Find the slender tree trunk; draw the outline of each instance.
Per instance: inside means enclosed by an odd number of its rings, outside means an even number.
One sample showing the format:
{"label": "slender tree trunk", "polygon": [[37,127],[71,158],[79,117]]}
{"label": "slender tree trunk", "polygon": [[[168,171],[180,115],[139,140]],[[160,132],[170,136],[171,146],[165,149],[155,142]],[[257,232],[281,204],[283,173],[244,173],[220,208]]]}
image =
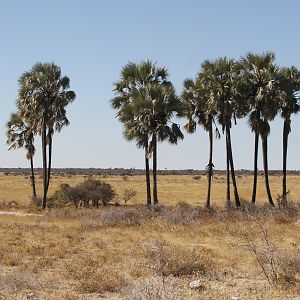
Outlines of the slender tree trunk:
{"label": "slender tree trunk", "polygon": [[234,191],[236,207],[240,207],[240,203],[237,186],[236,183],[234,166],[233,159],[231,141],[230,128],[228,124],[226,127],[226,137],[228,145],[229,163],[230,161],[231,174]]}
{"label": "slender tree trunk", "polygon": [[275,206],[273,201],[271,193],[269,184],[268,171],[268,159],[267,154],[268,148],[267,141],[267,137],[262,137],[262,142],[263,160],[264,169],[265,181],[265,185],[268,197],[269,203],[273,206]]}
{"label": "slender tree trunk", "polygon": [[49,157],[48,158],[48,168],[47,172],[48,170],[47,177],[47,193],[48,191],[50,181],[51,171],[52,154],[52,136],[50,136],[49,140],[48,149],[48,153]]}
{"label": "slender tree trunk", "polygon": [[153,145],[153,201],[154,205],[158,204],[157,189],[157,138],[156,133],[153,133],[153,137],[152,141]]}
{"label": "slender tree trunk", "polygon": [[257,182],[258,166],[258,154],[259,138],[259,134],[258,130],[256,130],[255,135],[254,156],[254,165],[253,182],[252,200],[252,203],[255,203],[256,201]]}
{"label": "slender tree trunk", "polygon": [[151,206],[151,195],[150,178],[149,164],[148,151],[148,142],[147,145],[145,147],[145,157],[146,179],[147,196],[147,205],[150,206]]}
{"label": "slender tree trunk", "polygon": [[226,141],[226,181],[227,185],[226,192],[226,206],[229,207],[231,206],[231,202],[230,187],[230,169],[229,156],[229,152],[227,138]]}
{"label": "slender tree trunk", "polygon": [[44,118],[43,122],[42,133],[42,147],[43,165],[43,192],[42,205],[42,209],[44,209],[46,208],[47,194],[47,158],[46,139],[46,122]]}
{"label": "slender tree trunk", "polygon": [[206,207],[209,208],[210,208],[210,202],[211,194],[211,185],[213,170],[213,164],[212,160],[213,150],[213,135],[212,122],[210,122],[209,133],[209,146],[210,144],[209,156],[208,171],[207,169],[208,175],[207,173],[208,179],[207,196]]}
{"label": "slender tree trunk", "polygon": [[282,186],[283,190],[282,195],[282,203],[283,207],[286,207],[287,205],[287,191],[286,187],[287,171],[287,155],[288,145],[289,125],[289,120],[285,119],[284,121],[283,136],[283,177]]}
{"label": "slender tree trunk", "polygon": [[30,159],[31,173],[31,183],[32,187],[33,199],[34,203],[36,203],[37,197],[36,193],[35,178],[34,171],[33,158],[31,155]]}

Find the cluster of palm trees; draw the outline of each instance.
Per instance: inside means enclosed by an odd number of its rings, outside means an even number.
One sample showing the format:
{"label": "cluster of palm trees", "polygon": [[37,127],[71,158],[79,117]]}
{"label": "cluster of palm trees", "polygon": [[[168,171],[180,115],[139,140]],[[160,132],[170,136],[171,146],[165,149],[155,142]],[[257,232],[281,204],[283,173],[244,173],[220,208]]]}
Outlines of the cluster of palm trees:
{"label": "cluster of palm trees", "polygon": [[271,52],[260,54],[249,53],[239,60],[235,60],[224,57],[213,61],[204,61],[195,79],[188,79],[184,81],[184,87],[180,97],[176,96],[175,90],[168,78],[168,74],[165,68],[160,68],[150,61],[145,61],[139,64],[130,63],[124,66],[121,72],[121,79],[114,84],[115,97],[111,101],[113,108],[117,110],[117,117],[123,124],[125,137],[129,140],[135,140],[138,147],[144,148],[145,152],[147,195],[147,205],[151,204],[149,157],[153,155],[153,203],[157,204],[157,184],[156,180],[157,156],[157,140],[161,141],[166,140],[174,144],[184,137],[178,125],[170,121],[173,116],[184,117],[188,120],[185,128],[189,134],[195,132],[198,124],[208,132],[210,149],[207,168],[208,186],[206,206],[211,207],[211,185],[214,167],[213,160],[213,142],[214,130],[218,139],[221,135],[218,125],[225,136],[226,146],[227,185],[226,196],[226,204],[231,206],[230,191],[230,184],[232,180],[236,208],[241,206],[235,175],[233,155],[231,140],[231,129],[233,124],[237,124],[238,119],[247,117],[249,126],[255,137],[252,203],[256,203],[258,147],[261,138],[266,192],[268,196],[269,203],[274,206],[268,178],[268,137],[270,133],[270,123],[279,113],[283,119],[283,176],[281,202],[282,207],[287,205],[286,171],[288,142],[288,137],[291,130],[291,116],[299,111],[300,71],[294,67],[279,67],[275,62],[275,55]]}
{"label": "cluster of palm trees", "polygon": [[[278,67],[275,62],[275,55],[271,52],[260,54],[249,53],[237,61],[225,57],[211,61],[207,60],[202,63],[201,68],[195,79],[185,79],[181,96],[177,96],[173,85],[168,79],[168,72],[151,61],[144,61],[138,64],[129,63],[122,68],[120,79],[114,85],[115,96],[111,101],[112,106],[117,112],[117,118],[122,122],[126,139],[135,141],[138,147],[144,149],[147,193],[147,205],[158,204],[157,185],[157,143],[163,140],[175,145],[184,137],[179,125],[172,121],[173,116],[186,118],[187,122],[184,127],[188,133],[195,133],[197,126],[201,126],[209,135],[209,158],[207,168],[208,185],[206,206],[211,207],[211,185],[214,168],[213,159],[213,149],[214,131],[217,139],[221,137],[221,132],[225,134],[227,177],[226,204],[231,206],[230,191],[230,183],[232,182],[236,208],[241,206],[236,180],[231,139],[231,129],[238,119],[247,117],[250,128],[254,135],[254,168],[252,202],[256,202],[258,147],[261,138],[265,183],[269,203],[274,206],[268,178],[268,137],[270,133],[270,123],[279,113],[283,119],[283,175],[281,205],[287,206],[286,170],[287,164],[288,137],[291,130],[291,116],[299,111],[300,71],[294,67]],[[46,208],[46,203],[51,174],[52,148],[53,134],[69,124],[66,114],[66,106],[77,98],[75,93],[69,89],[70,79],[66,76],[62,76],[60,68],[53,63],[38,63],[20,77],[17,101],[17,112],[12,113],[7,124],[7,143],[10,149],[25,147],[31,167],[31,177],[33,200],[37,201],[33,163],[33,159],[35,152],[34,139],[36,135],[40,135],[42,139],[43,175],[43,189],[42,208]],[[153,188],[151,193],[149,160],[152,156],[153,164]]]}
{"label": "cluster of palm trees", "polygon": [[33,200],[37,202],[33,162],[33,158],[35,153],[34,138],[36,135],[40,135],[42,139],[43,177],[43,187],[42,208],[46,209],[47,194],[49,186],[51,174],[52,148],[53,135],[55,131],[61,131],[61,129],[69,124],[66,114],[66,106],[75,100],[76,96],[74,92],[69,90],[70,81],[68,77],[61,75],[61,69],[53,63],[38,63],[33,66],[31,70],[22,74],[19,80],[19,87],[17,99],[17,112],[11,114],[9,121],[7,123],[7,143],[10,149],[14,149],[23,147],[27,150],[26,157],[30,160],[31,170],[31,177]]}

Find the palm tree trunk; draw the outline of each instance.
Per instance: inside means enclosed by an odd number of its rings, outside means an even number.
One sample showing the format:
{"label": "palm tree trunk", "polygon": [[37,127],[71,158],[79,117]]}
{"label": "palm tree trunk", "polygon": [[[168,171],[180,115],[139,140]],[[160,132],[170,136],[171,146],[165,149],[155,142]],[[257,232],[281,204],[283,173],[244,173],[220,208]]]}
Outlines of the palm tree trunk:
{"label": "palm tree trunk", "polygon": [[226,206],[229,207],[231,206],[230,191],[230,169],[229,156],[229,152],[227,138],[226,140],[226,173],[227,181],[226,198]]}
{"label": "palm tree trunk", "polygon": [[47,177],[47,193],[48,191],[50,181],[51,171],[52,154],[52,136],[50,136],[49,140],[48,149],[48,153],[49,157],[48,158],[48,168],[47,172],[48,170]]}
{"label": "palm tree trunk", "polygon": [[33,158],[31,155],[30,159],[31,173],[31,182],[32,188],[33,198],[33,202],[36,203],[37,198],[36,191],[35,182],[34,167],[33,162]]}
{"label": "palm tree trunk", "polygon": [[42,209],[44,209],[46,208],[47,194],[47,160],[46,141],[46,122],[44,117],[43,121],[42,130],[42,147],[43,165],[43,192],[42,205]]}
{"label": "palm tree trunk", "polygon": [[157,189],[157,138],[156,133],[153,133],[152,144],[153,142],[153,201],[154,205],[158,204]]}
{"label": "palm tree trunk", "polygon": [[236,207],[240,207],[240,203],[237,186],[236,183],[234,166],[233,159],[231,141],[230,129],[229,125],[226,125],[226,137],[228,145],[229,162],[230,164],[232,181],[233,185],[235,198],[236,206]]}
{"label": "palm tree trunk", "polygon": [[212,123],[210,120],[209,135],[209,142],[210,148],[209,155],[208,172],[208,183],[207,196],[206,207],[209,208],[210,208],[211,187],[211,183],[213,171],[213,164],[212,160],[213,150],[213,134]]}
{"label": "palm tree trunk", "polygon": [[262,142],[263,160],[264,170],[265,180],[265,184],[268,197],[269,203],[273,206],[275,206],[273,201],[271,193],[269,184],[268,171],[268,160],[267,153],[268,149],[267,142],[267,137],[262,137]]}
{"label": "palm tree trunk", "polygon": [[283,189],[282,196],[282,203],[283,207],[286,207],[287,205],[287,191],[286,187],[287,169],[286,171],[287,165],[287,155],[288,145],[289,125],[289,120],[285,119],[284,121],[283,136],[283,178],[282,185]]}
{"label": "palm tree trunk", "polygon": [[151,195],[150,178],[149,164],[148,151],[148,142],[147,145],[145,147],[145,157],[146,179],[147,196],[147,205],[150,206],[151,206]]}
{"label": "palm tree trunk", "polygon": [[252,203],[255,203],[256,201],[257,182],[258,164],[258,154],[259,138],[259,134],[258,130],[256,130],[255,135],[255,143],[254,148],[255,146],[254,153],[254,166],[253,183],[252,199]]}

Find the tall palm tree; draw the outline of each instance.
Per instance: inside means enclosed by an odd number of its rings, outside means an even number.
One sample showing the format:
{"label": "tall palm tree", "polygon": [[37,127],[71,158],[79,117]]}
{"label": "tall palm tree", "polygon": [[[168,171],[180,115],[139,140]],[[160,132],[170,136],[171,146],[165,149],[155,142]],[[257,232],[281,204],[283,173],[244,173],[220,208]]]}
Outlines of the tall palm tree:
{"label": "tall palm tree", "polygon": [[268,171],[268,158],[267,154],[268,146],[268,137],[270,133],[270,129],[269,122],[273,120],[276,117],[278,109],[278,99],[282,96],[279,89],[278,82],[278,68],[275,64],[275,55],[271,51],[263,54],[257,54],[249,53],[239,61],[242,71],[242,82],[243,96],[249,111],[248,123],[252,131],[255,135],[254,154],[254,175],[253,180],[252,203],[255,203],[256,199],[258,162],[258,157],[259,135],[262,140],[263,161],[265,180],[265,185],[269,201],[272,206],[274,206],[269,184]]}
{"label": "tall palm tree", "polygon": [[[50,179],[51,169],[52,145],[52,137],[54,130],[60,131],[62,127],[69,124],[65,109],[68,104],[75,100],[76,96],[73,91],[68,90],[70,81],[68,77],[61,75],[61,69],[53,63],[38,63],[34,65],[30,71],[23,73],[19,80],[19,89],[17,103],[20,114],[22,118],[35,120],[31,125],[32,128],[42,136],[43,177],[43,188],[42,209],[46,208],[47,193]],[[47,145],[49,149],[49,163],[47,166]]]}
{"label": "tall palm tree", "polygon": [[[145,148],[145,157],[152,153],[153,157],[153,203],[158,204],[157,189],[157,141],[162,140],[167,140],[172,143],[176,143],[179,139],[184,138],[178,126],[173,123],[169,126],[170,119],[174,113],[180,113],[180,102],[171,83],[167,80],[168,74],[165,68],[158,68],[155,63],[149,61],[145,61],[139,64],[129,63],[121,70],[121,80],[114,84],[114,90],[117,96],[111,100],[113,108],[118,110],[117,115],[118,119],[123,123],[125,132],[129,131],[132,138],[136,139],[141,146]],[[146,166],[146,177],[147,187],[150,181],[148,177],[147,166],[148,160],[145,158]],[[141,144],[139,138],[141,133],[145,137]],[[147,203],[149,204],[150,195],[148,193],[149,189],[147,188]]]}
{"label": "tall palm tree", "polygon": [[[237,64],[233,59],[229,59],[225,57],[212,61],[207,60],[203,62],[202,67],[203,72],[206,74],[203,79],[203,83],[210,92],[210,99],[215,102],[216,110],[218,113],[217,119],[222,127],[222,131],[226,133],[226,159],[228,167],[227,170],[227,178],[229,179],[229,166],[231,170],[231,177],[234,190],[235,201],[236,207],[240,207],[240,202],[236,182],[233,158],[231,140],[231,132],[232,120],[236,121],[235,115],[236,105],[237,107],[236,99],[238,96],[238,85],[240,78],[240,71]],[[228,199],[229,193],[229,181],[227,179],[227,202],[231,200]]]}
{"label": "tall palm tree", "polygon": [[[181,96],[184,106],[184,114],[188,121],[188,123],[184,126],[188,133],[195,133],[197,125],[202,126],[205,131],[208,132],[209,138],[209,161],[207,167],[207,179],[208,177],[207,192],[206,207],[210,209],[211,201],[211,185],[213,173],[214,166],[213,161],[213,124],[215,124],[214,119],[217,113],[215,109],[215,104],[209,96],[209,92],[203,84],[202,79],[205,75],[203,72],[200,72],[195,80],[190,79],[184,80],[184,89]],[[218,130],[216,127],[216,136],[219,137],[220,135]]]}
{"label": "tall palm tree", "polygon": [[27,150],[26,155],[27,159],[30,160],[31,174],[32,198],[35,203],[36,201],[36,194],[35,179],[34,170],[33,157],[35,153],[34,138],[34,133],[31,129],[29,125],[24,121],[18,113],[12,113],[9,120],[6,125],[7,127],[7,145],[9,145],[9,150],[14,149],[20,148],[24,147]]}
{"label": "tall palm tree", "polygon": [[[120,120],[125,118],[123,125],[124,125],[124,129],[123,133],[125,138],[130,141],[136,140],[136,144],[138,148],[143,148],[144,150],[145,163],[146,183],[146,191],[147,197],[146,201],[148,206],[152,205],[151,204],[151,192],[150,177],[149,158],[150,154],[149,149],[149,130],[142,121],[142,120],[138,118],[134,118],[134,112],[131,104],[126,107],[126,113],[124,108],[121,113]],[[128,121],[129,113],[132,117],[131,121]]]}
{"label": "tall palm tree", "polygon": [[52,154],[53,140],[53,136],[55,131],[59,132],[61,131],[63,127],[68,126],[70,123],[67,117],[66,116],[66,111],[64,107],[62,106],[63,107],[56,106],[58,107],[54,107],[53,116],[50,120],[49,118],[48,130],[46,138],[46,143],[48,146],[48,160],[47,173],[47,191],[48,191],[50,180],[51,172]]}
{"label": "tall palm tree", "polygon": [[281,116],[284,120],[283,129],[283,165],[282,196],[282,204],[285,208],[287,205],[287,200],[286,175],[287,161],[288,141],[288,137],[291,130],[291,115],[299,113],[300,107],[298,101],[299,101],[300,79],[300,71],[295,67],[288,68],[280,68],[280,79],[281,89],[285,95],[280,103]]}
{"label": "tall palm tree", "polygon": [[117,110],[117,117],[124,126],[124,134],[127,139],[131,140],[136,139],[138,146],[144,148],[145,154],[147,197],[147,205],[151,205],[150,175],[149,166],[149,144],[150,132],[148,127],[141,121],[143,120],[135,117],[134,111],[132,103],[138,96],[138,91],[153,83],[162,84],[167,84],[167,71],[163,68],[159,68],[150,61],[145,61],[139,64],[130,62],[121,69],[121,79],[114,84],[115,97],[110,101],[113,109]]}

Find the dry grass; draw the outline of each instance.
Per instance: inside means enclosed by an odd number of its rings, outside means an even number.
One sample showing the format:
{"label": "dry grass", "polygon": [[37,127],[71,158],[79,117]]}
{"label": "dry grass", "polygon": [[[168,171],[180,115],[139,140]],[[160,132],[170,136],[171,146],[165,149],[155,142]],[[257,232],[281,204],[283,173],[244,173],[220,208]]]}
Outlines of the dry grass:
{"label": "dry grass", "polygon": [[[193,205],[201,205],[205,203],[207,182],[206,176],[198,176],[196,181],[192,175],[162,175],[158,177],[158,192],[159,200],[164,204],[169,205],[173,205],[183,201]],[[24,176],[4,175],[4,173],[0,173],[0,210],[3,203],[12,207],[20,207],[28,205],[31,201],[31,189],[28,176]],[[125,191],[131,189],[137,192],[136,196],[128,202],[128,205],[133,204],[144,204],[146,199],[145,194],[145,180],[144,176],[127,176],[125,181],[123,176],[111,176],[93,175],[92,179],[102,180],[112,185],[121,198]],[[225,204],[226,180],[225,176],[216,175],[213,179],[212,194],[212,203],[219,206]],[[54,175],[51,180],[49,191],[50,196],[61,184],[66,183],[74,186],[90,177],[86,175],[71,175],[63,176]],[[251,199],[252,185],[252,176],[239,176],[237,180],[240,196],[245,199]],[[300,176],[288,176],[288,187],[290,191],[289,197],[294,200],[298,200],[300,195]],[[270,176],[270,186],[275,200],[277,195],[281,193],[282,180],[280,176]],[[267,203],[267,196],[265,192],[264,181],[263,176],[258,176],[258,183],[257,197],[260,203]],[[41,195],[42,179],[38,177],[37,180],[38,193]]]}
{"label": "dry grass", "polygon": [[[243,210],[238,211],[219,208],[207,210],[201,206],[189,205],[198,202],[198,197],[205,195],[205,177],[196,180],[189,176],[160,176],[160,201],[171,205],[182,200],[181,205],[161,206],[155,210],[149,210],[143,205],[111,206],[94,209],[84,209],[66,208],[47,211],[41,216],[24,216],[0,215],[0,299],[99,299],[100,295],[109,299],[234,299],[283,299],[296,297],[300,290],[299,279],[300,269],[297,249],[300,245],[299,226],[299,204],[295,203],[287,210],[272,209],[262,205],[256,208],[246,205]],[[278,254],[276,261],[290,271],[289,278],[283,277],[284,283],[273,286],[269,284],[252,252],[245,249],[242,237],[250,231],[252,240],[263,253],[269,253],[262,241],[260,231],[255,229],[256,221],[268,229],[268,239]],[[25,178],[0,175],[0,191],[5,190],[4,199],[17,201],[22,208],[29,201],[30,189],[21,184]],[[144,178],[140,176],[129,176],[126,180],[116,176],[103,179],[113,185],[120,194],[128,187],[137,190],[136,202],[144,202]],[[73,184],[86,178],[77,176],[72,178],[55,178],[52,183],[54,187],[64,182]],[[198,291],[189,288],[189,281],[200,279],[203,283],[204,288]],[[245,187],[250,178],[239,178],[240,191],[246,190],[248,194],[251,186]],[[17,189],[7,188],[9,179]],[[272,178],[271,182],[279,185],[279,178]],[[217,190],[221,198],[221,189]],[[280,276],[284,275],[281,267]],[[297,179],[289,178],[289,182]]]}

